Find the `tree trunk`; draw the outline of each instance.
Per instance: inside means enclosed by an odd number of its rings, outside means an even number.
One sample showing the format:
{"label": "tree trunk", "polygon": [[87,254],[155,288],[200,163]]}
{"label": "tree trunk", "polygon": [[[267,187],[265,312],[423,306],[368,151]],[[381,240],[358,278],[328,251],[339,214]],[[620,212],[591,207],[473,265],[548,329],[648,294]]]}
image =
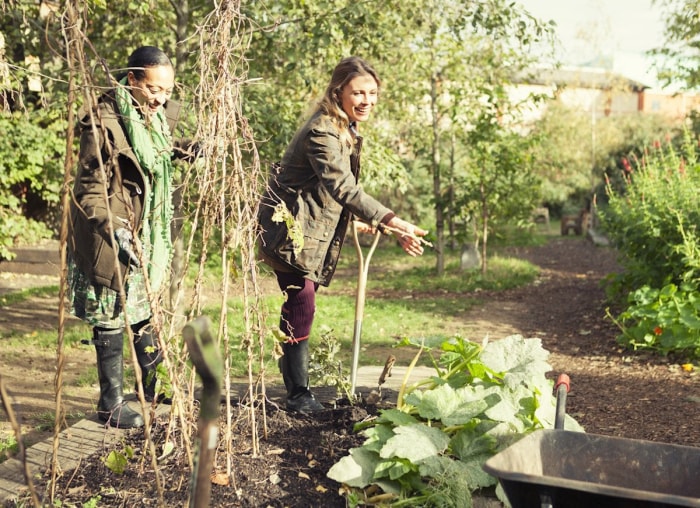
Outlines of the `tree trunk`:
{"label": "tree trunk", "polygon": [[455,220],[457,213],[454,207],[455,199],[455,187],[454,183],[455,167],[455,137],[453,133],[451,139],[450,152],[449,175],[448,182],[449,180],[447,211],[448,209],[448,229],[451,249],[456,250],[459,243],[456,236],[456,229]]}
{"label": "tree trunk", "polygon": [[439,149],[439,117],[437,99],[438,78],[434,73],[431,79],[431,105],[433,137],[432,142],[432,153],[433,185],[435,204],[436,226],[436,275],[441,277],[444,273],[444,221],[443,200],[441,196],[440,152]]}
{"label": "tree trunk", "polygon": [[[173,239],[173,257],[171,263],[171,276],[169,290],[169,303],[172,311],[176,303],[179,284],[184,274],[184,242],[182,236],[182,227],[184,223],[184,216],[182,211],[184,190],[182,186],[182,180],[173,182],[176,189],[173,196],[173,221],[171,227],[171,235]],[[187,46],[184,42],[188,35],[189,11],[189,0],[172,1],[176,16],[176,24],[175,28],[176,40],[175,68],[176,74],[184,71],[188,52]]]}
{"label": "tree trunk", "polygon": [[480,188],[482,208],[481,218],[482,220],[482,238],[481,245],[482,251],[481,256],[482,260],[481,271],[482,275],[486,274],[488,269],[487,254],[488,229],[489,213],[486,192],[485,194],[484,184],[482,183]]}

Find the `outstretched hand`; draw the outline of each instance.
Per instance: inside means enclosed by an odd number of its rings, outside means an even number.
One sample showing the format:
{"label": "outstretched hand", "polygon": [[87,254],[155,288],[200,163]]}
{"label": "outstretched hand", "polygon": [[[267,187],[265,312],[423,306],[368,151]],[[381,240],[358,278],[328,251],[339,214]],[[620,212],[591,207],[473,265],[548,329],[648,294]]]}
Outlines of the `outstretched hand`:
{"label": "outstretched hand", "polygon": [[418,256],[423,254],[424,250],[423,244],[428,244],[421,238],[427,235],[428,231],[405,221],[395,216],[387,225],[389,231],[394,234],[403,250],[410,256]]}

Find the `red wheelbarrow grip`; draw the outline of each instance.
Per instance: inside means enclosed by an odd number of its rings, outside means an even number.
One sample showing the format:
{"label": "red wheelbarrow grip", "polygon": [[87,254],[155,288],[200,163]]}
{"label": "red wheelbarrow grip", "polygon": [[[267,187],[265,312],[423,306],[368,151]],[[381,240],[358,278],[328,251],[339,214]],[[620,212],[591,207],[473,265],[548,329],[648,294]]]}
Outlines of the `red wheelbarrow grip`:
{"label": "red wheelbarrow grip", "polygon": [[566,412],[566,401],[567,395],[570,389],[570,380],[568,375],[561,373],[558,378],[555,385],[556,398],[555,429],[563,430],[564,428]]}
{"label": "red wheelbarrow grip", "polygon": [[558,376],[558,377],[554,388],[556,392],[561,385],[565,386],[567,394],[570,390],[570,379],[568,375],[563,373]]}

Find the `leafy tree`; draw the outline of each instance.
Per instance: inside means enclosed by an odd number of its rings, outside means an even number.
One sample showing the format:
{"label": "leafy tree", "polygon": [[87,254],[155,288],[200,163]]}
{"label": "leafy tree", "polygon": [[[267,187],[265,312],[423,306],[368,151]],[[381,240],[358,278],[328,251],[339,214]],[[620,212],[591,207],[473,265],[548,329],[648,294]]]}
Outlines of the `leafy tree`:
{"label": "leafy tree", "polygon": [[534,123],[531,134],[536,140],[532,147],[535,170],[542,183],[542,199],[555,213],[574,213],[587,203],[594,194],[599,205],[603,205],[606,199],[603,187],[605,178],[609,181],[619,181],[623,172],[623,160],[641,157],[646,147],[670,136],[678,126],[671,120],[659,115],[645,114],[612,115],[594,119],[591,113],[568,107],[558,101],[549,101],[542,117]]}
{"label": "leafy tree", "polygon": [[[46,224],[56,224],[56,206],[58,202],[63,167],[62,162],[65,155],[65,143],[61,138],[63,123],[46,114],[27,117],[20,112],[10,113],[0,112],[0,130],[3,134],[0,138],[0,258],[8,259],[13,256],[9,250],[15,243],[27,243],[52,236]],[[29,151],[24,143],[28,140],[32,140],[34,148]]]}
{"label": "leafy tree", "polygon": [[664,9],[663,17],[665,42],[662,47],[654,49],[650,53],[657,57],[657,69],[659,78],[666,84],[683,83],[690,89],[696,89],[700,84],[700,22],[697,17],[700,10],[700,0],[652,0],[652,4],[661,5]]}
{"label": "leafy tree", "polygon": [[[352,54],[359,54],[371,61],[385,79],[383,97],[371,133],[380,135],[371,141],[386,148],[369,151],[364,161],[370,175],[379,179],[388,165],[391,177],[383,180],[395,183],[400,167],[386,155],[392,151],[400,155],[415,191],[400,198],[390,185],[382,193],[404,210],[423,210],[430,201],[434,210],[438,274],[443,268],[443,236],[450,193],[445,193],[445,179],[442,158],[455,139],[463,139],[460,133],[472,129],[483,110],[491,107],[497,97],[501,115],[508,114],[509,106],[505,100],[504,85],[528,61],[526,47],[548,35],[546,27],[513,4],[500,0],[457,2],[452,0],[410,1],[393,1],[379,5],[368,2],[348,6],[339,2],[316,4],[285,2],[255,14],[261,26],[278,25],[280,30],[262,30],[256,33],[251,56],[251,75],[263,76],[263,84],[254,90],[247,103],[260,128],[254,129],[264,142],[261,151],[264,159],[277,160],[305,108],[321,94],[331,69],[340,58]],[[279,94],[280,90],[302,91],[302,101]],[[432,181],[423,181],[427,174]]]}
{"label": "leafy tree", "polygon": [[[244,13],[255,23],[246,57],[252,86],[248,87],[244,104],[264,162],[278,160],[296,126],[313,101],[321,95],[331,69],[341,57],[358,53],[373,63],[385,79],[385,98],[380,104],[377,117],[367,129],[369,141],[364,159],[365,183],[374,192],[382,192],[394,208],[416,214],[432,205],[435,212],[436,234],[441,237],[444,221],[443,174],[439,171],[441,152],[460,136],[454,132],[468,130],[473,117],[483,108],[484,98],[494,94],[516,67],[523,46],[543,35],[542,26],[505,0],[473,0],[465,4],[451,0],[433,0],[428,4],[414,0],[379,5],[369,2],[350,4],[338,1],[324,3],[287,0],[270,5],[257,2],[244,5]],[[124,59],[124,49],[143,44],[156,44],[175,55],[179,82],[186,84],[177,96],[196,103],[196,97],[188,96],[197,77],[191,69],[192,45],[185,36],[197,32],[193,23],[212,7],[207,1],[137,1],[109,6],[105,1],[91,1],[86,30],[91,53],[85,59],[94,70],[104,74],[103,66],[115,66]],[[41,18],[38,5],[12,4],[1,30],[8,31],[9,47],[15,48],[17,64],[25,54],[38,56],[42,76],[58,77],[44,86],[43,101],[61,107],[65,92],[62,42],[55,28],[60,12]],[[404,193],[412,184],[428,175],[434,180],[427,193]]]}
{"label": "leafy tree", "polygon": [[[30,241],[57,232],[58,200],[63,178],[62,160],[65,153],[65,139],[68,72],[64,58],[66,41],[62,39],[61,22],[62,13],[57,4],[44,2],[15,2],[3,7],[3,16],[0,21],[0,101],[4,138],[0,143],[0,156],[6,176],[0,186],[0,215],[11,218],[0,223],[0,244],[8,246],[19,241]],[[89,9],[85,32],[90,53],[84,59],[99,85],[108,85],[107,71],[115,73],[133,48],[145,44],[157,45],[173,56],[178,72],[178,81],[186,85],[180,88],[179,100],[192,101],[190,85],[196,76],[188,69],[187,61],[192,45],[184,40],[195,31],[194,21],[197,15],[211,6],[204,0],[152,1],[143,0],[111,5],[96,0],[84,6]],[[28,219],[40,219],[46,221],[50,230],[33,223],[27,223]],[[3,251],[0,256],[7,256],[9,252]]]}
{"label": "leafy tree", "polygon": [[486,125],[477,128],[469,135],[469,171],[460,187],[468,190],[461,195],[466,208],[473,210],[472,215],[475,225],[476,244],[481,244],[482,273],[487,273],[487,249],[489,232],[510,222],[528,218],[539,197],[539,181],[534,173],[531,158],[528,154],[531,141],[516,133],[503,128],[486,117]]}

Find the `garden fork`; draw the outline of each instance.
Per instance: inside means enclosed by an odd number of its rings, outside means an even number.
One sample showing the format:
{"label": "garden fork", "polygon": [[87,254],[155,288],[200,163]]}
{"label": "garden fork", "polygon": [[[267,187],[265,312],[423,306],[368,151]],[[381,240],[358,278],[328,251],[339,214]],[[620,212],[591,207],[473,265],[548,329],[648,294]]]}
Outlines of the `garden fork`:
{"label": "garden fork", "polygon": [[359,268],[355,310],[355,317],[353,337],[353,354],[351,376],[351,395],[354,399],[356,395],[357,374],[360,348],[360,340],[365,302],[366,286],[368,275],[369,264],[372,256],[377,246],[381,233],[378,229],[375,233],[373,241],[366,256],[364,256],[359,240],[358,233],[358,221],[353,221],[353,235],[355,246],[357,251]]}

